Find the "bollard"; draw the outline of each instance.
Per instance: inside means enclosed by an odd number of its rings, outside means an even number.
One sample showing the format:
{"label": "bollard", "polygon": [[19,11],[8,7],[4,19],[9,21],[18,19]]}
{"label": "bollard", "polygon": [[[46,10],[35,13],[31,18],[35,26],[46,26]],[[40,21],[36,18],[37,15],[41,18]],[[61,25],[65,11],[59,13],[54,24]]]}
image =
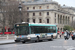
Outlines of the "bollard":
{"label": "bollard", "polygon": [[7,34],[7,39],[9,39],[9,34]]}

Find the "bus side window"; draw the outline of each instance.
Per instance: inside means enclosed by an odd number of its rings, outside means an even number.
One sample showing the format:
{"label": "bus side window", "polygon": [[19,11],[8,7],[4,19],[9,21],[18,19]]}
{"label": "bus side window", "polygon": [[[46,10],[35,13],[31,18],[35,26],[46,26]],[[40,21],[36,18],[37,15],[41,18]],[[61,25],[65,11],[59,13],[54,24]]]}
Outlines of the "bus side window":
{"label": "bus side window", "polygon": [[56,27],[53,27],[53,33],[57,32],[56,31]]}
{"label": "bus side window", "polygon": [[34,34],[34,28],[35,27],[31,26],[31,34]]}

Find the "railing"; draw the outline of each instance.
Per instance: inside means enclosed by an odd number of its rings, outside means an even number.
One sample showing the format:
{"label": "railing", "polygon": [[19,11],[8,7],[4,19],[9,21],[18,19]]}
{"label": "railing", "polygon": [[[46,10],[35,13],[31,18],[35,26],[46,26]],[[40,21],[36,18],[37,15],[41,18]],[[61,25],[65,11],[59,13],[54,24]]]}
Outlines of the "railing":
{"label": "railing", "polygon": [[[15,32],[4,32],[5,35],[6,34],[15,34]],[[3,33],[2,31],[0,34],[1,36]]]}

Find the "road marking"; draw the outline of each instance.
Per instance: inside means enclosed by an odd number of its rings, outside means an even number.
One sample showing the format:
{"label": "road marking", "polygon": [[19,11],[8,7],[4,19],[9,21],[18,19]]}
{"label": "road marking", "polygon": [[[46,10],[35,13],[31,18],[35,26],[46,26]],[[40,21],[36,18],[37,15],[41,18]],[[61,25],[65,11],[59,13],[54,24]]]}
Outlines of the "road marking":
{"label": "road marking", "polygon": [[75,48],[68,48],[70,49],[66,49],[69,50],[75,50]]}

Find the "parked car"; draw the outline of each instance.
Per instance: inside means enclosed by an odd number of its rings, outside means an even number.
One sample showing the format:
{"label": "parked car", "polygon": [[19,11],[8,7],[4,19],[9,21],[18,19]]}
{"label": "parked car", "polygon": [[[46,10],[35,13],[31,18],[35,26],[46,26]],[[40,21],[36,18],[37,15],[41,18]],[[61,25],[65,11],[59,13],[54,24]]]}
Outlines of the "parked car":
{"label": "parked car", "polygon": [[75,38],[75,33],[74,31],[71,35],[73,41]]}

